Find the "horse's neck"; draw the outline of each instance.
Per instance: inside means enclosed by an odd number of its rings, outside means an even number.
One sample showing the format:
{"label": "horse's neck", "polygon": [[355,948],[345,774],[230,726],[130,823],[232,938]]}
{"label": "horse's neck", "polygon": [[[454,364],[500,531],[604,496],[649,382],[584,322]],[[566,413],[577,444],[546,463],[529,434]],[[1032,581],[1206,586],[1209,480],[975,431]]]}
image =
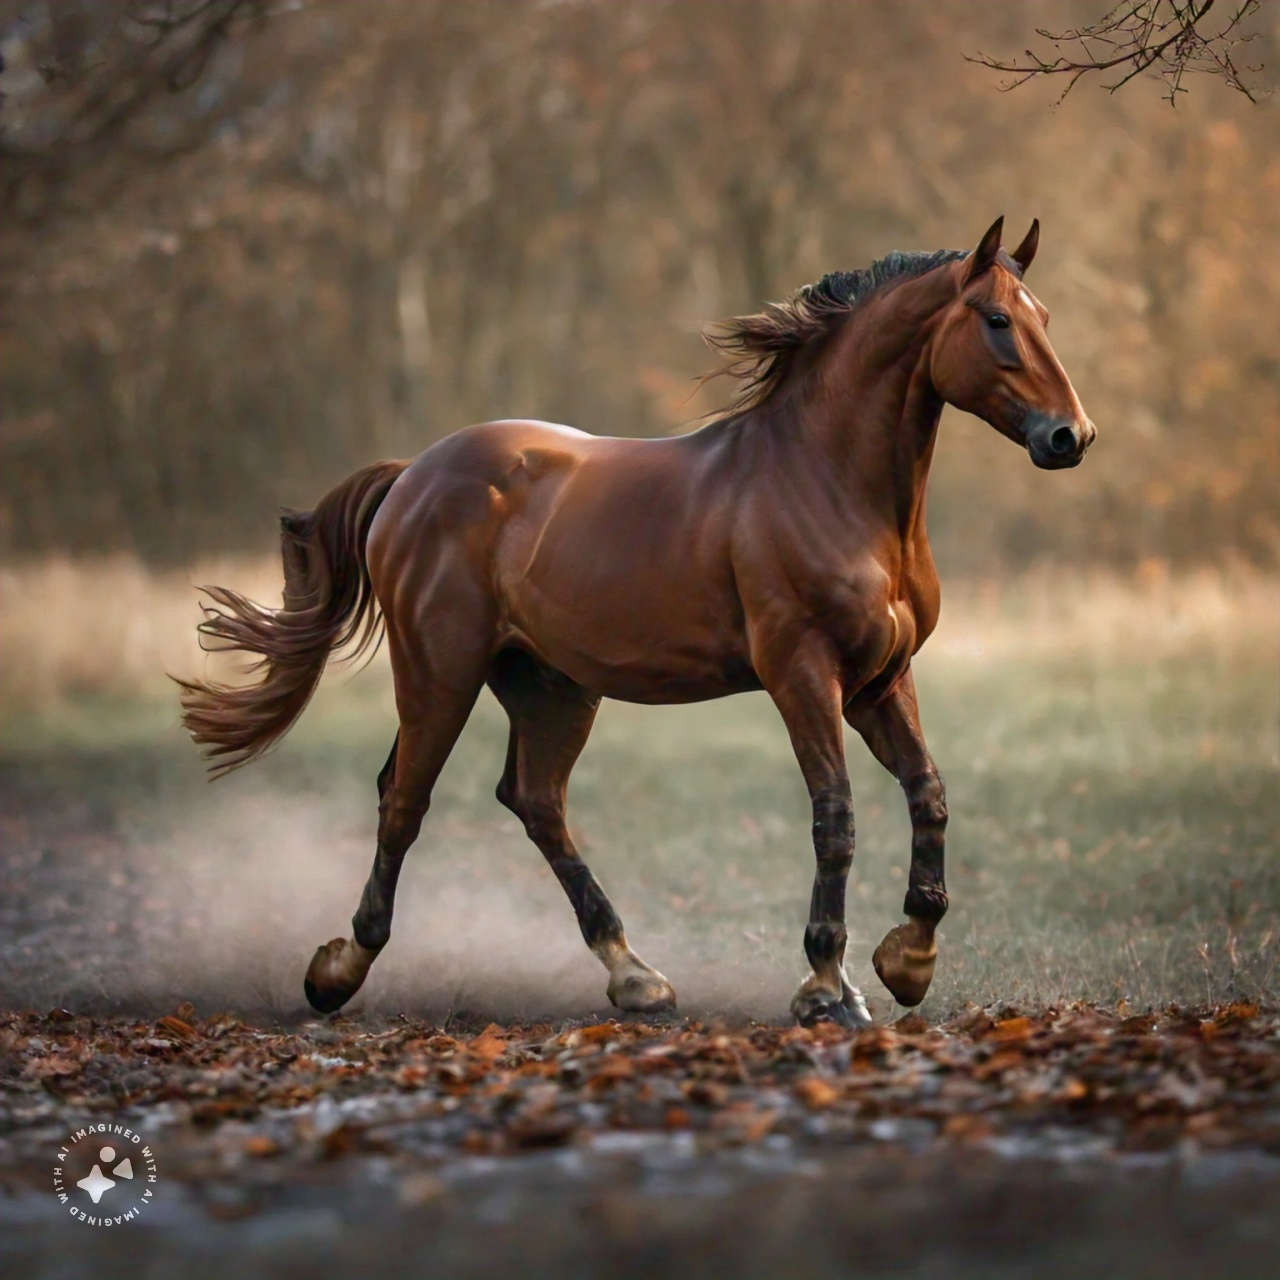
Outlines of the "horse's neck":
{"label": "horse's neck", "polygon": [[812,449],[850,502],[892,524],[904,546],[924,536],[924,498],[942,404],[928,377],[928,330],[917,305],[908,316],[895,316],[890,306],[854,315],[826,354],[803,418],[807,448]]}

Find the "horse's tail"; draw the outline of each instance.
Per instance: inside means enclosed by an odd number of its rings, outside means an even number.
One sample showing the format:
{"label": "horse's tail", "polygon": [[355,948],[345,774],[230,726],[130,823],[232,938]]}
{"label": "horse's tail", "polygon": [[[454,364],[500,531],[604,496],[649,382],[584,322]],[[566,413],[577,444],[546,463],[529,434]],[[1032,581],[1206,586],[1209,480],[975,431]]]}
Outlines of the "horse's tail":
{"label": "horse's tail", "polygon": [[362,469],[325,494],[313,512],[285,512],[281,517],[285,585],[282,610],[268,609],[227,588],[209,586],[201,589],[215,603],[204,605],[205,619],[198,627],[204,648],[231,649],[261,655],[251,669],[263,672],[256,683],[239,687],[179,678],[184,725],[213,761],[210,769],[217,777],[257,758],[285,734],[305,709],[320,679],[331,650],[354,643],[350,659],[375,649],[381,637],[381,619],[364,555],[373,516],[408,462],[386,461]]}

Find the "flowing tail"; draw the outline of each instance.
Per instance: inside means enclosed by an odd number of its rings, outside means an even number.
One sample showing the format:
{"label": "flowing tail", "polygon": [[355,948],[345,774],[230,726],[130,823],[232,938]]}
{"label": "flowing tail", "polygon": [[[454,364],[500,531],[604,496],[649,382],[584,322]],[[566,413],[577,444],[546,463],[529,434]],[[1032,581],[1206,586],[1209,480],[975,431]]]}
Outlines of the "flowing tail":
{"label": "flowing tail", "polygon": [[350,659],[374,649],[381,637],[381,619],[364,555],[372,518],[408,462],[386,461],[362,469],[325,494],[313,512],[288,512],[281,517],[285,586],[282,610],[268,609],[225,587],[202,588],[214,605],[204,605],[205,619],[199,626],[203,648],[239,650],[261,656],[251,669],[263,673],[255,684],[238,687],[179,678],[184,725],[209,758],[214,776],[220,776],[260,756],[292,727],[315,691],[331,650],[355,643]]}

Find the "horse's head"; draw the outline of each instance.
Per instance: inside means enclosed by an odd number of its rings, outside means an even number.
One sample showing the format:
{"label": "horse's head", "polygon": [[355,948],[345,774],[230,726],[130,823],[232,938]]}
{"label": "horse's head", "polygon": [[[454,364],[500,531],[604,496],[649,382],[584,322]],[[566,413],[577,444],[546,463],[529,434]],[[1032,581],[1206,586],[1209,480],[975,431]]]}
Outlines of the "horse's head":
{"label": "horse's head", "polygon": [[983,419],[1007,437],[1026,447],[1035,465],[1055,470],[1079,464],[1096,435],[1096,428],[1085,413],[1046,335],[1048,312],[1021,282],[1038,246],[1038,220],[1011,255],[1001,248],[1002,218],[993,223],[973,253],[954,264],[957,295],[942,315],[931,347],[930,372],[935,388],[946,402]]}

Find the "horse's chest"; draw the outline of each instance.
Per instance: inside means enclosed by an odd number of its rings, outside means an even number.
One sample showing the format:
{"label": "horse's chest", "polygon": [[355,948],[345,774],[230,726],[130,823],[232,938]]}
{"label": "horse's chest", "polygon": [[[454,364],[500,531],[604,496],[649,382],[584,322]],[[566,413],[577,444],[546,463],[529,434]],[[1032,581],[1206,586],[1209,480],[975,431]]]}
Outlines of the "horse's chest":
{"label": "horse's chest", "polygon": [[855,674],[865,679],[896,679],[906,667],[915,649],[916,627],[914,614],[908,603],[901,601],[885,603],[881,617],[872,620],[868,633],[850,656],[853,660]]}
{"label": "horse's chest", "polygon": [[923,639],[921,621],[928,625],[928,618],[920,619],[913,601],[907,598],[892,599],[882,596],[873,603],[860,602],[862,607],[843,611],[835,627],[835,639],[841,654],[846,696],[863,693],[875,696],[892,686],[902,676]]}

